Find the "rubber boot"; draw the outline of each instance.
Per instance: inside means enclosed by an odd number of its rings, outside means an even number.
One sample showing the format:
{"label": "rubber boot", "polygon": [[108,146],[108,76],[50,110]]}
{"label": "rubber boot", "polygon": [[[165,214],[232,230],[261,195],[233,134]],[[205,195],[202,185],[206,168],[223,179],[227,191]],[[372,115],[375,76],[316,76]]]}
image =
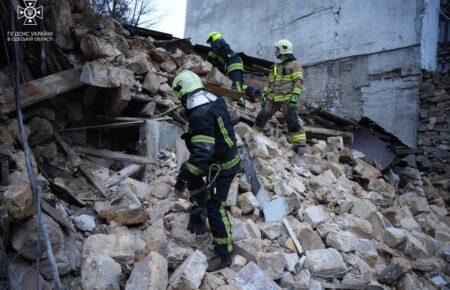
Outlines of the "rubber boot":
{"label": "rubber boot", "polygon": [[228,256],[217,256],[208,260],[208,265],[207,272],[214,272],[228,267],[231,266],[232,262],[232,256],[230,255]]}
{"label": "rubber boot", "polygon": [[292,149],[296,154],[303,155],[306,153],[306,149],[304,145],[297,144],[293,146]]}

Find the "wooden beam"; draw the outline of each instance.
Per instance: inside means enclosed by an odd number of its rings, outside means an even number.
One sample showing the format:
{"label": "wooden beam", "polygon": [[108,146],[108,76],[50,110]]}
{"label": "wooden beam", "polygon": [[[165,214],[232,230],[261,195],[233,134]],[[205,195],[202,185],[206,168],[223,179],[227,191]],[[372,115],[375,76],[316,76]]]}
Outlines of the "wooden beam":
{"label": "wooden beam", "polygon": [[329,137],[338,136],[342,136],[345,143],[348,144],[352,144],[353,142],[353,134],[349,132],[347,132],[335,130],[324,128],[314,127],[308,126],[304,126],[304,129],[307,135],[308,140],[310,138],[325,139]]}
{"label": "wooden beam", "polygon": [[[80,71],[77,69],[71,69],[25,83],[20,86],[20,93],[22,101],[22,107],[26,107],[64,93],[78,88],[84,85],[80,80]],[[13,87],[9,87],[4,90],[5,100],[5,109],[6,113],[12,112],[16,110],[15,103],[15,97]]]}
{"label": "wooden beam", "polygon": [[[137,151],[142,155],[146,155],[146,159],[151,160],[153,164],[157,164],[156,159],[157,159],[159,139],[159,122],[151,120],[146,120],[144,124],[140,129],[140,134]],[[148,165],[146,165],[143,170],[142,181],[144,182],[148,182],[150,178],[150,173],[151,167]]]}
{"label": "wooden beam", "polygon": [[132,164],[128,166],[123,168],[123,169],[111,176],[107,179],[104,185],[107,189],[108,188],[119,183],[124,180],[128,177],[137,172],[142,168],[142,165],[138,164]]}
{"label": "wooden beam", "polygon": [[69,128],[61,130],[60,129],[61,132],[78,131],[93,129],[105,129],[118,128],[131,127],[143,125],[144,121],[138,120],[136,121],[132,121],[117,123],[105,124],[88,126],[84,127]]}
{"label": "wooden beam", "polygon": [[141,164],[146,164],[153,163],[153,162],[150,158],[146,157],[131,155],[123,153],[111,151],[109,150],[104,150],[89,148],[79,147],[75,147],[73,148],[76,153],[85,155],[101,157],[109,159],[127,162]]}
{"label": "wooden beam", "polygon": [[238,100],[243,97],[244,98],[245,98],[245,94],[241,92],[237,92],[237,91],[225,88],[207,83],[204,83],[205,89],[213,94],[224,97],[227,97],[236,100]]}

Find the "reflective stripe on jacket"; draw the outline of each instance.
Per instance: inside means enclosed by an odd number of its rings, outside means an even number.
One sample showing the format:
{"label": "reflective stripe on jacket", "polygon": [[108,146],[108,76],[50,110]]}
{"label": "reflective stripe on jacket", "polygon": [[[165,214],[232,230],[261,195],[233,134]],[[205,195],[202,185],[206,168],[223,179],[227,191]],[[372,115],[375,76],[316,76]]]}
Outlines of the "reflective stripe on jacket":
{"label": "reflective stripe on jacket", "polygon": [[[268,94],[268,98],[276,102],[286,102],[291,100],[292,94],[294,94],[298,97],[301,93],[303,88],[303,75],[301,67],[297,60],[288,60],[278,64],[273,65],[269,79],[268,86],[264,87],[264,91]],[[299,99],[293,101],[297,102]]]}
{"label": "reflective stripe on jacket", "polygon": [[227,74],[235,70],[244,70],[242,61],[240,57],[233,51],[229,45],[222,37],[211,43],[210,53],[209,51],[208,56],[208,60],[216,66],[218,66]]}
{"label": "reflective stripe on jacket", "polygon": [[[230,117],[225,103],[222,98],[217,98],[217,100],[197,107],[191,110],[189,118],[189,131],[185,139],[190,153],[190,157],[181,167],[179,178],[185,179],[189,179],[189,176],[203,176],[207,175],[209,169],[212,164],[217,164],[220,169],[220,175],[229,175],[236,174],[240,168],[240,160],[236,144],[236,139]],[[215,172],[218,168],[213,168]]]}

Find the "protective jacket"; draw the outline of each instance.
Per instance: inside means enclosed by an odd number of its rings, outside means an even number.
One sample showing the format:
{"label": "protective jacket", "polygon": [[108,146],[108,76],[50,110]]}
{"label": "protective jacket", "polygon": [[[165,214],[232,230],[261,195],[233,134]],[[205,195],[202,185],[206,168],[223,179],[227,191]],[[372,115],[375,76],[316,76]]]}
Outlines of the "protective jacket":
{"label": "protective jacket", "polygon": [[264,87],[264,91],[267,95],[268,99],[277,102],[288,102],[297,103],[303,88],[303,75],[300,63],[293,56],[279,64],[273,65],[271,71],[269,78],[268,86]]}
{"label": "protective jacket", "polygon": [[224,73],[228,74],[233,71],[238,70],[244,70],[242,61],[240,57],[233,51],[229,45],[223,38],[220,38],[211,43],[210,53],[209,51],[208,56],[208,61],[219,67]]}
{"label": "protective jacket", "polygon": [[[189,111],[189,127],[188,132],[183,135],[190,154],[189,158],[181,167],[178,180],[188,183],[190,178],[208,175],[211,166],[213,174],[219,171],[219,176],[228,176],[236,174],[240,168],[240,160],[236,144],[234,132],[225,102],[221,98],[217,98],[215,101],[204,104]],[[202,91],[200,93],[209,93]]]}

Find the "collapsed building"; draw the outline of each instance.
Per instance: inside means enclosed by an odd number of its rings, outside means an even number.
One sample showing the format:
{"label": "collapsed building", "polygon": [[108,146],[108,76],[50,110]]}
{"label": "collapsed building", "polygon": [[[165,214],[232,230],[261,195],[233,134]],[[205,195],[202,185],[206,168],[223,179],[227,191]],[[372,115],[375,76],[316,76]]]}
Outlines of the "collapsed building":
{"label": "collapsed building", "polygon": [[[46,44],[44,58],[40,55],[41,45],[34,43],[21,43],[20,66],[20,91],[27,137],[32,150],[44,215],[60,278],[64,289],[415,289],[437,289],[448,284],[450,249],[448,202],[449,179],[441,174],[447,165],[433,149],[449,139],[429,130],[447,122],[446,111],[448,75],[429,76],[422,89],[424,108],[419,114],[425,130],[419,129],[425,154],[420,157],[428,171],[419,171],[406,153],[385,151],[389,156],[376,156],[380,151],[366,150],[364,140],[386,146],[397,142],[396,138],[373,125],[364,126],[319,109],[300,110],[309,141],[306,156],[295,156],[277,119],[282,120],[282,114],[275,114],[266,134],[254,132],[251,127],[260,104],[248,101],[244,111],[229,102],[244,169],[233,182],[226,204],[229,212],[236,251],[232,266],[214,273],[206,273],[207,259],[213,255],[209,235],[199,239],[186,230],[191,203],[170,194],[178,168],[189,154],[180,135],[186,128],[186,122],[170,86],[171,81],[181,69],[189,69],[200,75],[208,89],[230,101],[238,96],[231,89],[231,81],[204,59],[205,47],[192,45],[187,39],[177,39],[168,34],[120,24],[111,18],[95,14],[85,0],[51,1],[44,9],[47,30],[54,32],[54,41]],[[0,213],[1,234],[0,261],[4,266],[0,272],[1,285],[13,289],[34,289],[34,279],[39,278],[43,289],[55,288],[50,262],[45,252],[44,237],[37,235],[37,219],[17,125],[12,79],[4,55],[0,77],[1,116],[0,127],[1,186]],[[264,85],[271,62],[243,55],[246,71],[246,82],[256,87]],[[10,16],[7,3],[1,2],[2,26],[9,30]],[[34,272],[36,256],[41,258],[39,277]],[[35,240],[41,244],[41,252],[35,252]]]}

